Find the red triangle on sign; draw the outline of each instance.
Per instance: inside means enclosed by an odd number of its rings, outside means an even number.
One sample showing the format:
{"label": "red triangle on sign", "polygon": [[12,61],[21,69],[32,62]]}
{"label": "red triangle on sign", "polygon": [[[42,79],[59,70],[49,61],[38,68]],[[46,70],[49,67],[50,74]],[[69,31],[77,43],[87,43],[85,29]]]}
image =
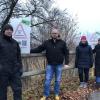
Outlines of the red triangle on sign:
{"label": "red triangle on sign", "polygon": [[22,25],[20,24],[18,24],[18,25],[13,36],[15,38],[27,38],[27,37]]}

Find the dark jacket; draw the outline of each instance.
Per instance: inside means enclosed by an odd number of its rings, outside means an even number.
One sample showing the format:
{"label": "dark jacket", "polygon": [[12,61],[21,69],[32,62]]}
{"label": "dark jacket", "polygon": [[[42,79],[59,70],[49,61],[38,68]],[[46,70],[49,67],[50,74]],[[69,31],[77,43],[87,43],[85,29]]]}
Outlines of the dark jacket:
{"label": "dark jacket", "polygon": [[100,77],[100,44],[97,44],[94,49],[93,52],[94,54],[95,52],[95,75]]}
{"label": "dark jacket", "polygon": [[16,40],[13,39],[4,35],[0,37],[0,72],[6,72],[13,73],[20,72],[18,73],[22,74],[22,63],[21,58],[20,49],[19,45]]}
{"label": "dark jacket", "polygon": [[63,64],[63,63],[65,57],[65,64],[68,64],[69,62],[69,52],[65,42],[62,40],[60,39],[55,41],[57,42],[55,42],[52,40],[54,39],[50,39],[46,41],[43,43],[43,44],[36,48],[31,50],[31,53],[37,53],[41,52],[45,50],[46,51],[46,55],[48,63],[48,64],[55,65],[59,64]]}
{"label": "dark jacket", "polygon": [[75,63],[75,67],[82,68],[88,68],[92,67],[93,63],[93,57],[92,48],[87,44],[89,43],[83,44],[80,42],[79,46],[76,47],[76,56]]}

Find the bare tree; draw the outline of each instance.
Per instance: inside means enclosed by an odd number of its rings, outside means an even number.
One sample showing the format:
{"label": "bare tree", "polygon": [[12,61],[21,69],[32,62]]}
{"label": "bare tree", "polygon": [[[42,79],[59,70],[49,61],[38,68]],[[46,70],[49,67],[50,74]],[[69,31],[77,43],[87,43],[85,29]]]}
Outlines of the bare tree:
{"label": "bare tree", "polygon": [[[21,3],[17,1],[19,0],[3,0],[3,1],[1,0],[0,3],[1,7],[0,5],[0,13],[1,13],[0,17],[1,21],[0,19],[0,25],[2,29],[4,25],[8,23],[11,17],[18,17],[25,16],[29,16],[31,15],[33,20],[32,22],[32,26],[36,26],[40,24],[47,23],[53,20],[51,19],[47,19],[47,13],[46,13],[52,3],[52,0],[45,0],[47,1],[43,0],[27,0],[29,1],[25,4],[19,4]],[[35,19],[41,19],[42,21],[37,23],[37,20]]]}
{"label": "bare tree", "polygon": [[[54,20],[47,23],[43,23],[42,25],[39,25],[35,27],[33,27],[33,31],[36,33],[34,30],[36,27],[38,35],[37,38],[42,42],[50,37],[50,35],[52,27],[55,27],[59,29],[61,33],[62,34],[60,34],[63,40],[65,40],[70,49],[73,49],[71,48],[75,47],[74,40],[76,36],[77,24],[77,20],[73,20],[75,19],[68,14],[66,10],[64,11],[62,11],[57,8],[53,8],[49,11],[48,12],[48,19],[50,19]],[[41,22],[41,19],[37,20],[40,22]]]}
{"label": "bare tree", "polygon": [[18,1],[19,0],[0,0],[0,20],[1,18],[0,23],[2,29],[6,23],[7,24],[12,16],[14,8],[16,5]]}
{"label": "bare tree", "polygon": [[[68,45],[70,44],[74,44],[73,40],[74,40],[77,27],[77,22],[74,21],[77,21],[73,19],[72,16],[69,15],[68,11],[62,11],[57,8],[53,7],[52,6],[54,2],[52,1],[54,0],[28,0],[26,4],[22,4],[17,0],[0,0],[0,14],[1,12],[0,19],[0,28],[2,29],[6,23],[7,24],[9,22],[10,18],[15,17],[27,16],[31,16],[32,18],[31,24],[32,30],[31,36],[33,40],[34,39],[40,42],[40,43],[44,41],[44,40],[49,38],[50,36],[50,34],[51,28],[56,26],[61,32],[61,37],[65,40]],[[71,45],[69,46],[73,47]]]}

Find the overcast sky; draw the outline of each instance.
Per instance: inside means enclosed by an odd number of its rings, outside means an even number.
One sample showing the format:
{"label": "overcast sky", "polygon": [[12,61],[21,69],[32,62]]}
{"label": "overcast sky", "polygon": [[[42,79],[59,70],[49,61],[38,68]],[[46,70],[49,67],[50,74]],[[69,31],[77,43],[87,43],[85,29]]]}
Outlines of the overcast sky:
{"label": "overcast sky", "polygon": [[79,25],[78,23],[81,32],[86,32],[86,31],[90,32],[99,31],[100,33],[100,10],[99,12],[100,8],[100,0],[56,0],[54,1],[58,4],[56,5],[62,9],[68,8],[69,12],[74,15],[77,14],[78,16],[78,17]]}
{"label": "overcast sky", "polygon": [[[58,6],[61,10],[62,8],[62,10],[67,8],[69,10],[70,14],[74,15],[73,16],[77,15],[78,16],[78,20],[79,24],[78,23],[79,29],[81,32],[92,32],[99,31],[100,33],[100,10],[99,12],[100,8],[100,0],[54,0],[56,4],[56,6]],[[25,2],[27,0],[21,0]]]}

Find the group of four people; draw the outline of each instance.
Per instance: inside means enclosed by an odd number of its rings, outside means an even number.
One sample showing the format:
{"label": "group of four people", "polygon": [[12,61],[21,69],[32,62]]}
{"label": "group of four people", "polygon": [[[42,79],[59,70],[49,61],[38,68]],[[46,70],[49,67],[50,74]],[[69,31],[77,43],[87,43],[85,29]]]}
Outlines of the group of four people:
{"label": "group of four people", "polygon": [[[8,24],[3,28],[1,37],[0,38],[0,100],[7,100],[7,87],[10,85],[13,91],[13,94],[14,100],[22,100],[22,86],[21,81],[22,69],[22,65],[20,49],[18,43],[12,38],[13,28],[11,25]],[[46,51],[46,56],[48,64],[47,63],[45,78],[44,89],[44,93],[42,98],[40,99],[42,100],[46,100],[50,93],[50,84],[54,74],[55,76],[55,87],[54,85],[55,100],[60,100],[59,94],[60,88],[60,84],[62,71],[63,63],[65,67],[68,67],[69,61],[69,51],[64,41],[59,38],[60,34],[58,29],[53,28],[51,32],[51,39],[47,40],[41,45],[34,49],[31,49],[30,53],[39,53],[43,51]],[[87,83],[89,78],[89,68],[93,66],[93,53],[96,53],[95,61],[96,69],[96,76],[98,76],[99,78],[100,72],[100,67],[99,69],[100,61],[99,63],[100,57],[100,39],[98,43],[98,44],[93,51],[90,45],[89,47],[87,40],[85,36],[82,36],[81,39],[79,46],[77,46],[76,50],[75,67],[79,68],[78,69],[80,81],[80,87],[87,87]],[[83,74],[85,75],[85,80],[83,75]]]}

